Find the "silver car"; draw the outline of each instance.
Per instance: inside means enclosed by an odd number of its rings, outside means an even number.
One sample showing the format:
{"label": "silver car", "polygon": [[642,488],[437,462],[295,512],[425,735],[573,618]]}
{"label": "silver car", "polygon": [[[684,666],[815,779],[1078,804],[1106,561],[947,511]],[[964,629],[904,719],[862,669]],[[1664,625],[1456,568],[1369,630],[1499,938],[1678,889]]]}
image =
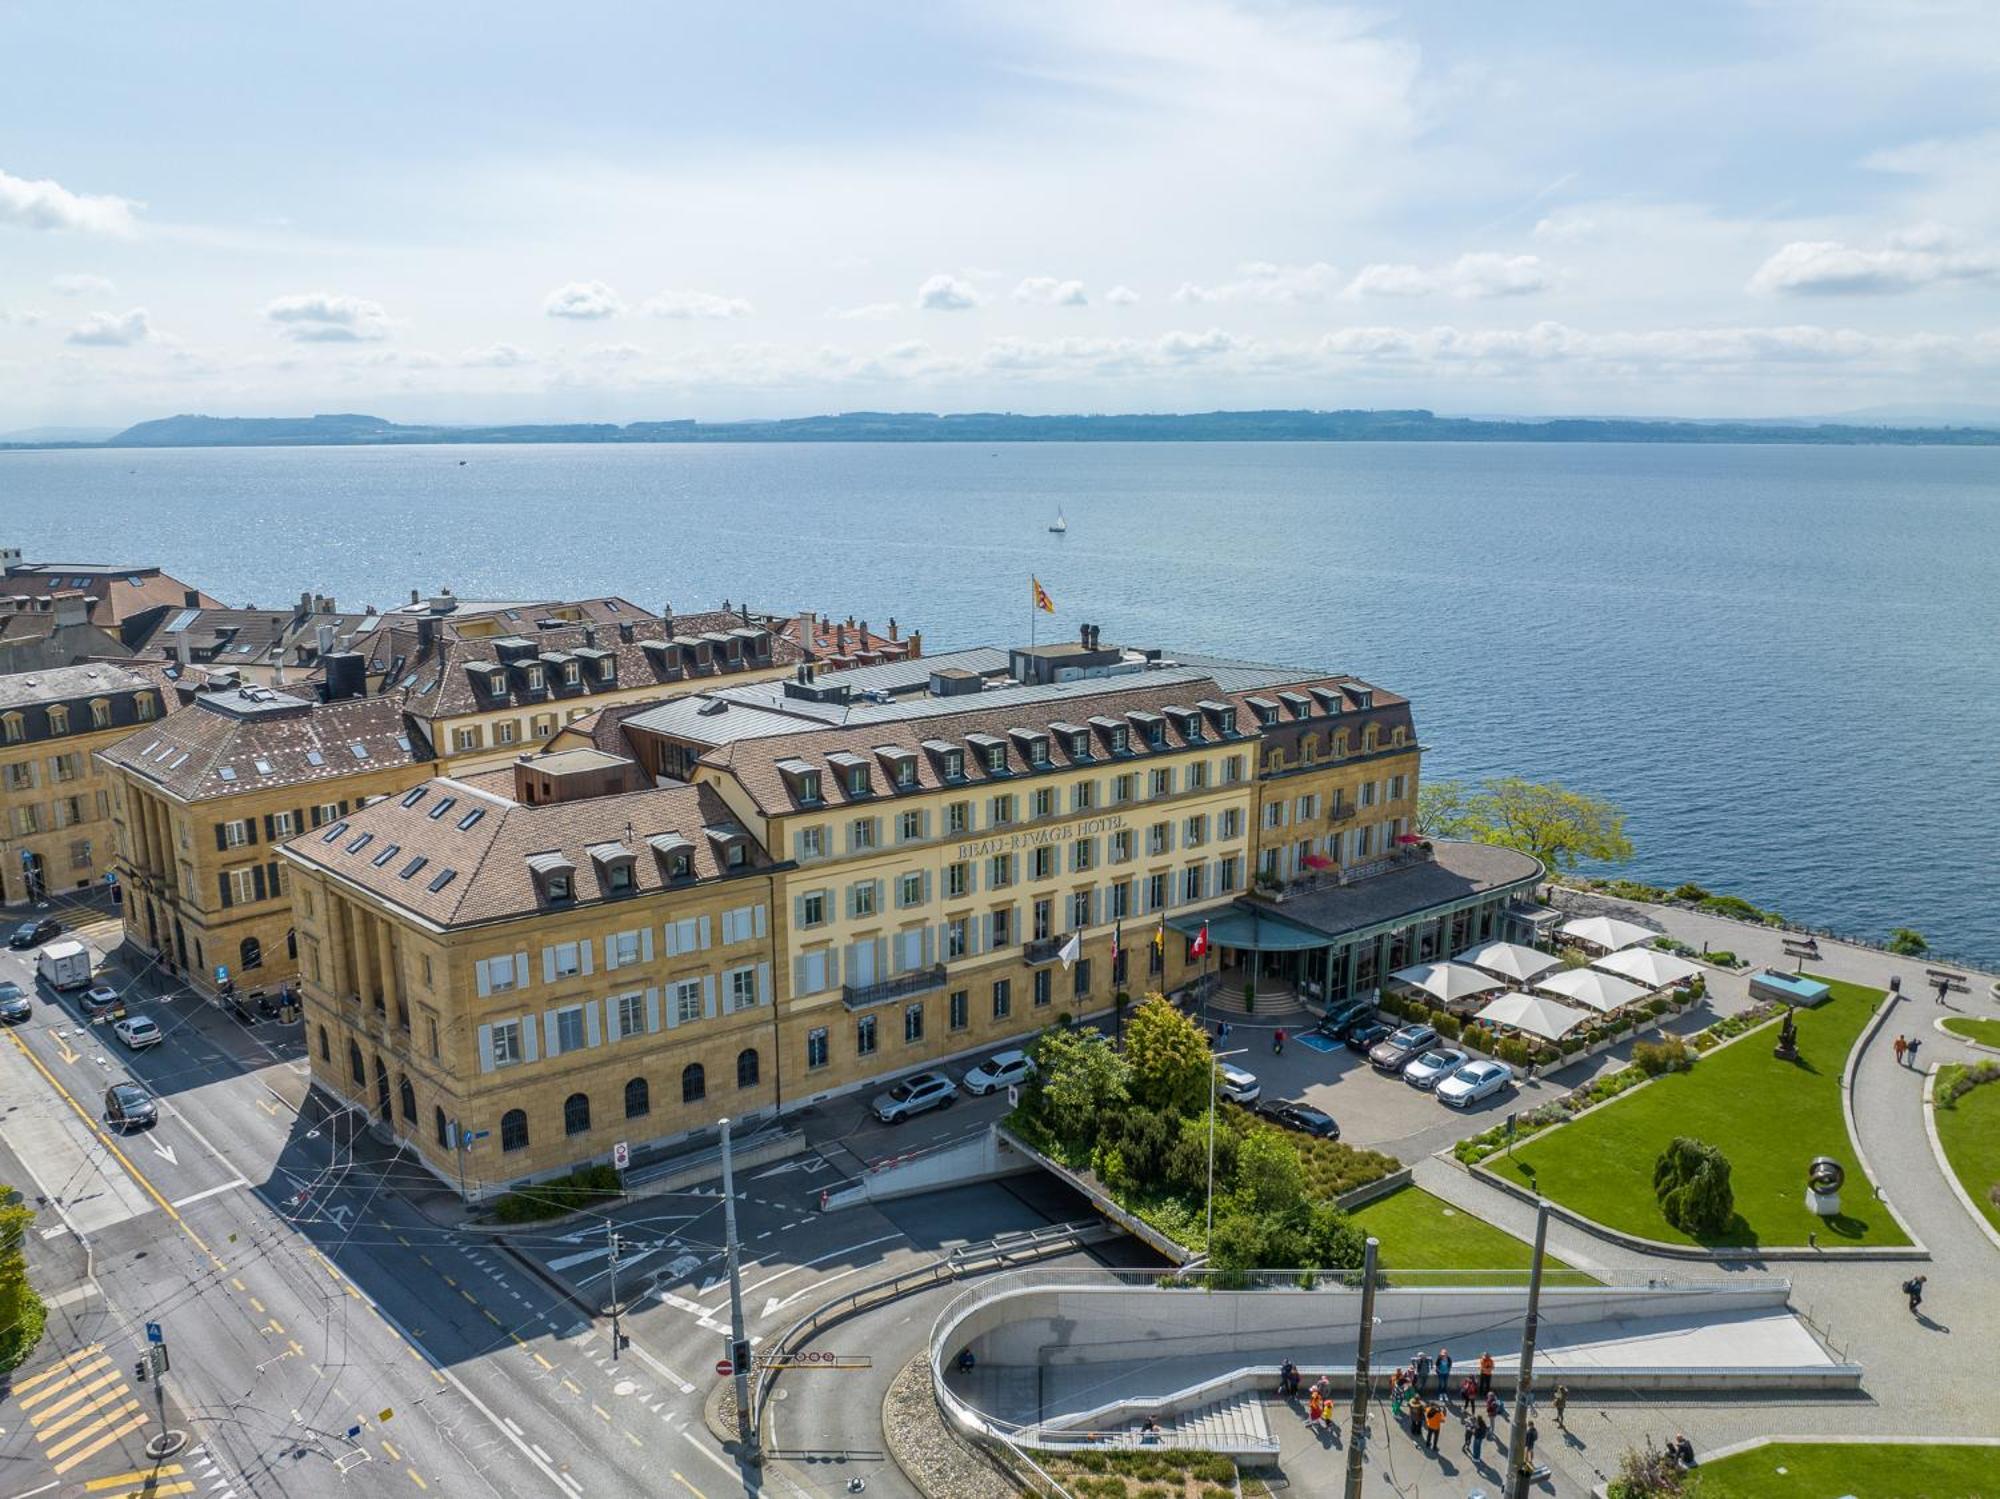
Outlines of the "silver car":
{"label": "silver car", "polygon": [[956,1086],[948,1076],[939,1072],[930,1071],[917,1074],[898,1083],[885,1092],[875,1097],[870,1106],[875,1117],[883,1123],[896,1123],[933,1108],[950,1106],[958,1096]]}
{"label": "silver car", "polygon": [[1404,1081],[1421,1090],[1430,1091],[1441,1081],[1472,1060],[1469,1053],[1456,1049],[1440,1049],[1426,1053],[1407,1065],[1402,1074]]}
{"label": "silver car", "polygon": [[1514,1080],[1512,1071],[1506,1064],[1488,1059],[1470,1062],[1436,1084],[1434,1091],[1440,1101],[1451,1107],[1464,1108],[1492,1096],[1512,1084]]}

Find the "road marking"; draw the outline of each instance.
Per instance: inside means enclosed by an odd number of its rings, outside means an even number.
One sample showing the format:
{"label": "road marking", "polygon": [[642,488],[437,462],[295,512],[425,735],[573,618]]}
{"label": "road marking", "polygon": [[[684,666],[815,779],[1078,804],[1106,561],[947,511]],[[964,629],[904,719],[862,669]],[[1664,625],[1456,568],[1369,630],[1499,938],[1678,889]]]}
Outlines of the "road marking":
{"label": "road marking", "polygon": [[133,1399],[130,1388],[114,1376],[100,1380],[88,1390],[78,1392],[79,1396],[86,1395],[100,1386],[115,1381],[117,1387],[106,1390],[62,1413],[53,1406],[34,1419],[48,1422],[37,1431],[38,1438],[46,1447],[58,1433],[88,1418],[104,1419],[108,1410],[122,1401]]}
{"label": "road marking", "polygon": [[260,1314],[267,1314],[267,1308],[256,1296],[252,1295],[248,1298],[254,1310]]}
{"label": "road marking", "polygon": [[[98,1435],[100,1427],[93,1427],[78,1436],[96,1436],[94,1440],[81,1447],[67,1453],[54,1463],[54,1471],[60,1475],[148,1423],[149,1417],[138,1410],[138,1403],[135,1399],[121,1416],[128,1418]],[[55,1449],[44,1454],[52,1459],[56,1457]]]}
{"label": "road marking", "polygon": [[754,1292],[771,1283],[802,1270],[814,1267],[835,1258],[881,1244],[903,1239],[902,1233],[892,1233],[853,1245],[837,1248],[802,1263],[777,1272],[744,1288],[745,1294]]}
{"label": "road marking", "polygon": [[384,1451],[392,1461],[401,1461],[401,1455],[388,1440],[384,1439],[380,1444]]}
{"label": "road marking", "polygon": [[695,1386],[680,1376],[634,1340],[629,1346],[629,1350],[636,1355],[659,1375],[676,1385],[683,1394],[694,1393]]}
{"label": "road marking", "polygon": [[686,1488],[697,1499],[706,1499],[706,1495],[676,1470],[672,1472],[672,1476]]}
{"label": "road marking", "polygon": [[176,1208],[184,1207],[248,1185],[247,1180],[239,1176],[234,1180],[175,1200],[173,1204]]}
{"label": "road marking", "polygon": [[622,1433],[631,1444],[635,1446],[643,1449],[644,1445],[643,1441],[633,1433],[626,1431]]}
{"label": "road marking", "polygon": [[180,1464],[170,1464],[156,1469],[141,1469],[87,1481],[83,1486],[84,1490],[91,1493],[126,1486],[141,1484],[155,1478],[176,1478],[185,1471]]}
{"label": "road marking", "polygon": [[430,1485],[412,1468],[406,1468],[406,1472],[412,1481],[422,1490],[427,1490]]}
{"label": "road marking", "polygon": [[503,1417],[504,1424],[512,1430],[518,1435],[524,1435],[524,1429],[515,1421],[511,1418],[507,1418]]}
{"label": "road marking", "polygon": [[[17,1399],[26,1392],[60,1375],[74,1373],[77,1366],[97,1358],[102,1353],[102,1345],[94,1344],[67,1356],[41,1371],[13,1382],[12,1389]],[[29,1401],[20,1398],[20,1404],[27,1405]]]}
{"label": "road marking", "polygon": [[528,1445],[531,1451],[544,1461],[549,1461],[549,1454],[537,1444],[529,1443]]}
{"label": "road marking", "polygon": [[554,1366],[547,1358],[538,1352],[534,1352],[532,1356],[536,1362],[542,1366],[544,1370],[553,1371]]}
{"label": "road marking", "polygon": [[580,1386],[566,1376],[561,1379],[562,1385],[576,1395],[582,1396],[583,1392]]}
{"label": "road marking", "polygon": [[162,1142],[158,1137],[157,1133],[149,1132],[146,1137],[147,1143],[153,1151],[164,1159],[171,1165],[178,1165],[177,1157],[173,1149]]}

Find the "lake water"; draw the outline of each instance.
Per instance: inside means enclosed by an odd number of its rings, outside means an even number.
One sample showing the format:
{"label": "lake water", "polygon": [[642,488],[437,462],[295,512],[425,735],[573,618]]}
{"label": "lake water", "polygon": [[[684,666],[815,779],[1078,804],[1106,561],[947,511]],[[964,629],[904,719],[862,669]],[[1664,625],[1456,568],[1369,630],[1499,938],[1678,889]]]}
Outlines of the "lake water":
{"label": "lake water", "polygon": [[[1600,791],[1628,808],[1636,877],[1732,890],[1798,919],[1868,934],[1914,924],[1942,949],[2000,960],[2000,915],[1990,889],[2000,810],[2000,449],[1465,445],[1045,444],[178,450],[0,454],[0,539],[38,557],[154,561],[223,598],[274,606],[308,588],[352,606],[449,586],[466,597],[568,597],[608,591],[685,610],[729,599],[921,627],[931,649],[1024,639],[1031,571],[1059,605],[1043,637],[1095,621],[1109,640],[1217,651],[1345,669],[1413,697],[1429,777],[1518,773]],[[1060,506],[1069,534],[1046,532]]]}

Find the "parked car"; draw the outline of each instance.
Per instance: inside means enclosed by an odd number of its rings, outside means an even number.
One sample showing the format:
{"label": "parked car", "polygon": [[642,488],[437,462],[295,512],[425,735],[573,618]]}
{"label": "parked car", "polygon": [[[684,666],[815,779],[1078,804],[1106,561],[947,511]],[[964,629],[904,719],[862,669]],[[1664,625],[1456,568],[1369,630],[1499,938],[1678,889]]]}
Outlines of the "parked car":
{"label": "parked car", "polygon": [[1371,1064],[1379,1070],[1393,1074],[1399,1073],[1412,1062],[1433,1048],[1438,1040],[1438,1033],[1430,1025],[1415,1024],[1402,1027],[1372,1048],[1368,1054]]}
{"label": "parked car", "polygon": [[1260,1095],[1261,1089],[1260,1081],[1254,1074],[1225,1062],[1218,1062],[1216,1066],[1218,1080],[1216,1085],[1219,1096],[1239,1104],[1248,1105],[1254,1103]]}
{"label": "parked car", "polygon": [[896,1123],[936,1107],[949,1107],[956,1099],[956,1086],[949,1077],[940,1072],[928,1071],[906,1078],[875,1098],[871,1104],[871,1111],[882,1123]]}
{"label": "parked car", "polygon": [[52,939],[61,933],[62,925],[58,919],[51,917],[31,918],[20,923],[9,936],[8,947],[19,950],[36,947]]}
{"label": "parked car", "polygon": [[1393,1027],[1377,1019],[1365,1019],[1355,1023],[1346,1033],[1344,1040],[1349,1049],[1365,1056],[1379,1043],[1392,1034]]}
{"label": "parked car", "polygon": [[1404,1068],[1402,1074],[1405,1081],[1420,1090],[1429,1091],[1441,1081],[1472,1060],[1471,1055],[1463,1050],[1451,1048],[1440,1048],[1419,1056]]}
{"label": "parked car", "polygon": [[123,1002],[118,990],[108,984],[99,983],[91,986],[81,998],[79,1004],[86,1015],[96,1016],[121,1006]]}
{"label": "parked car", "polygon": [[1314,1029],[1319,1034],[1331,1040],[1341,1041],[1351,1029],[1372,1019],[1376,1012],[1372,1001],[1361,1000],[1345,1002],[1330,1008]]}
{"label": "parked car", "polygon": [[142,1016],[129,1016],[116,1022],[113,1027],[114,1032],[128,1049],[139,1050],[158,1045],[163,1039],[163,1031],[152,1019]]}
{"label": "parked car", "polygon": [[1288,1101],[1280,1101],[1260,1106],[1256,1111],[1259,1115],[1289,1128],[1321,1138],[1336,1140],[1340,1139],[1340,1130],[1336,1121],[1324,1111],[1308,1104]]}
{"label": "parked car", "polygon": [[121,1130],[153,1125],[157,1120],[157,1105],[148,1091],[136,1083],[124,1082],[111,1085],[105,1096],[105,1117],[108,1124]]}
{"label": "parked car", "polygon": [[1456,1108],[1467,1107],[1501,1091],[1514,1082],[1513,1072],[1506,1064],[1488,1058],[1470,1062],[1436,1084],[1435,1094],[1441,1102]]}
{"label": "parked car", "polygon": [[0,1020],[9,1023],[20,1023],[32,1017],[32,1003],[19,985],[11,982],[0,982]]}
{"label": "parked car", "polygon": [[1034,1064],[1024,1051],[1016,1049],[1001,1052],[968,1070],[962,1080],[962,1086],[969,1095],[980,1096],[1024,1082],[1033,1072]]}

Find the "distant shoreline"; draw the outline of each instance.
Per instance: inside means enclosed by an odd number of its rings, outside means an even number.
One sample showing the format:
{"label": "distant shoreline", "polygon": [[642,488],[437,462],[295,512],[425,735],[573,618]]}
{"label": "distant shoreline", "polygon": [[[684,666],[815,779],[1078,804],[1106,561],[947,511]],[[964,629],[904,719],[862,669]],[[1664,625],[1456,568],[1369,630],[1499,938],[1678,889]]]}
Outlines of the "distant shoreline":
{"label": "distant shoreline", "polygon": [[354,413],[293,418],[178,416],[140,423],[102,442],[0,442],[0,451],[309,446],[796,443],[1297,442],[1630,443],[1686,445],[2000,446],[2000,430],[1977,427],[1903,427],[1857,424],[1568,418],[1517,421],[1438,416],[1426,410],[1366,411],[1273,410],[1179,414],[1025,416],[1006,414],[855,413],[764,421],[702,422],[688,420],[607,424],[509,424],[469,427],[401,424]]}

